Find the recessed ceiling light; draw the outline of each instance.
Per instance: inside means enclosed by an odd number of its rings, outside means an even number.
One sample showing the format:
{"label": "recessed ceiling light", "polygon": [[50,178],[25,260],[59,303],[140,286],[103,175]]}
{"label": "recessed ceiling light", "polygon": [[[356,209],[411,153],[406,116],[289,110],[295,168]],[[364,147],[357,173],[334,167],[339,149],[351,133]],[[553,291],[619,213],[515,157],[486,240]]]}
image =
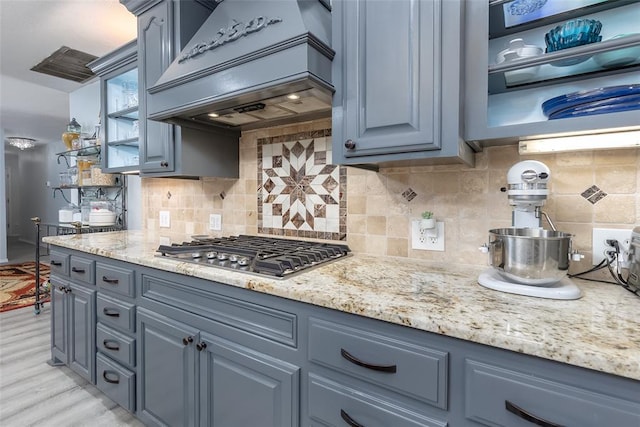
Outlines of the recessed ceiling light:
{"label": "recessed ceiling light", "polygon": [[219,116],[219,114],[217,113],[209,113],[208,116],[212,118],[218,118]]}
{"label": "recessed ceiling light", "polygon": [[287,98],[291,100],[295,100],[300,99],[300,96],[296,94],[289,94],[291,95],[287,95]]}

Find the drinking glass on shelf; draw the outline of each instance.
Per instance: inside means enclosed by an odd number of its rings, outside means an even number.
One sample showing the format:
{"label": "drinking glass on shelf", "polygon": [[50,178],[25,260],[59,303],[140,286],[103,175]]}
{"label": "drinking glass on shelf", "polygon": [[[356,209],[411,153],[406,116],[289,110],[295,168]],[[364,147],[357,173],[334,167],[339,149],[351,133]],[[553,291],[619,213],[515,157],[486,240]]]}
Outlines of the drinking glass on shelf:
{"label": "drinking glass on shelf", "polygon": [[138,87],[136,81],[125,81],[122,85],[124,101],[125,104],[123,108],[130,108],[134,107],[138,105]]}

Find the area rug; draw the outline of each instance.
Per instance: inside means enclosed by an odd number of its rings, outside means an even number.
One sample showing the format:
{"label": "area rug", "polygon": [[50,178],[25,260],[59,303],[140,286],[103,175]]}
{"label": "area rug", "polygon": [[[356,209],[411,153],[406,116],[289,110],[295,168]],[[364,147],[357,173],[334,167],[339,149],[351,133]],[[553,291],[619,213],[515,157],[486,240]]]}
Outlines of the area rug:
{"label": "area rug", "polygon": [[[25,263],[10,265],[0,265],[0,312],[2,312],[29,306],[34,306],[35,300],[36,262],[27,262]],[[48,284],[50,269],[48,265],[40,263],[40,301],[43,302],[49,301]]]}

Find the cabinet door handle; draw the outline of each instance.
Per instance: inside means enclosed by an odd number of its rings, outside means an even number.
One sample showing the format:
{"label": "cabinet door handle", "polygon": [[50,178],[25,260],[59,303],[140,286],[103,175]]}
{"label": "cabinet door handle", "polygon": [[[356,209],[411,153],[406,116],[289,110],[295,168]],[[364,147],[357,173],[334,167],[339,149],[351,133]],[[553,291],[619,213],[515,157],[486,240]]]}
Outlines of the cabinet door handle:
{"label": "cabinet door handle", "polygon": [[160,164],[161,167],[168,167],[169,165],[170,164],[166,161],[161,161]]}
{"label": "cabinet door handle", "polygon": [[532,423],[544,427],[563,427],[562,425],[547,421],[528,412],[509,401],[505,400],[505,406],[506,410],[518,416],[519,417]]}
{"label": "cabinet door handle", "polygon": [[183,337],[182,341],[185,346],[193,342],[193,337],[191,336],[189,336],[184,338]]}
{"label": "cabinet door handle", "polygon": [[85,273],[85,269],[75,268],[77,267],[72,267],[71,271],[77,273]]}
{"label": "cabinet door handle", "polygon": [[105,371],[107,370],[103,371],[103,377],[106,382],[113,384],[119,384],[119,376],[116,372],[110,371]]}
{"label": "cabinet door handle", "polygon": [[352,418],[342,409],[340,411],[341,418],[350,426],[353,427],[364,427],[363,425],[358,423]]}
{"label": "cabinet door handle", "polygon": [[50,263],[53,266],[62,266],[62,262],[53,260],[51,260]]}
{"label": "cabinet door handle", "polygon": [[196,347],[198,351],[202,351],[202,350],[206,349],[207,345],[205,342],[201,342],[197,344]]}
{"label": "cabinet door handle", "polygon": [[349,139],[345,141],[344,145],[346,149],[351,150],[355,149],[356,145],[356,143],[351,139]]}
{"label": "cabinet door handle", "polygon": [[119,317],[120,315],[119,311],[115,309],[105,308],[104,307],[103,312],[106,316],[113,317]]}
{"label": "cabinet door handle", "polygon": [[105,276],[103,276],[102,279],[103,282],[111,284],[118,284],[119,282],[119,280],[117,279],[111,279]]}
{"label": "cabinet door handle", "polygon": [[119,351],[120,349],[119,343],[118,342],[113,340],[109,340],[106,339],[103,341],[103,345],[106,349],[115,351]]}
{"label": "cabinet door handle", "polygon": [[359,366],[365,367],[365,368],[377,371],[391,373],[396,373],[397,369],[397,365],[378,365],[370,364],[360,360],[349,353],[345,350],[341,348],[341,356],[350,362]]}

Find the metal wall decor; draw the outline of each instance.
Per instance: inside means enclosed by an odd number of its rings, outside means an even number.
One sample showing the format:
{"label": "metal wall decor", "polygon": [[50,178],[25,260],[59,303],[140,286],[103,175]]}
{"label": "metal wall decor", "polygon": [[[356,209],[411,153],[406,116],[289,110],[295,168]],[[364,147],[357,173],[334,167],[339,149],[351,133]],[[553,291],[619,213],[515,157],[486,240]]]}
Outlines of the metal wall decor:
{"label": "metal wall decor", "polygon": [[270,18],[263,16],[259,16],[252,19],[247,23],[239,22],[234,19],[233,24],[225,28],[220,28],[212,40],[199,43],[194,46],[186,53],[179,58],[179,64],[187,60],[235,40],[239,38],[261,30],[272,24],[282,22],[282,19],[278,17]]}

